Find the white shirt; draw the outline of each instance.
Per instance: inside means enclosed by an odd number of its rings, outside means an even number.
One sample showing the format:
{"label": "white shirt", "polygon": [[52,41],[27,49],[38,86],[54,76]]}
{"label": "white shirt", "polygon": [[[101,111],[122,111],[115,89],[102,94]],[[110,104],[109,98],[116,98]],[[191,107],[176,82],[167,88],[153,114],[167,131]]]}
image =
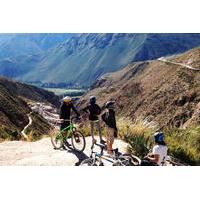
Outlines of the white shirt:
{"label": "white shirt", "polygon": [[159,159],[157,164],[161,166],[166,165],[167,153],[167,148],[168,150],[167,146],[163,145],[155,145],[153,148],[152,154],[153,152],[153,154],[157,154],[159,155]]}

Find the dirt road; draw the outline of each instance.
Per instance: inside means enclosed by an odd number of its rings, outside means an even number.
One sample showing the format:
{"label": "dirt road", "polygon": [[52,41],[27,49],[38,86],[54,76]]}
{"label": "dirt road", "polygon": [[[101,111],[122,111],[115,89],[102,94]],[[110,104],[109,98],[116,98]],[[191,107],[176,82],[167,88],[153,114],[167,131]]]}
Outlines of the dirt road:
{"label": "dirt road", "polygon": [[193,67],[187,64],[179,63],[167,60],[166,58],[162,57],[160,58],[158,58],[158,60],[163,62],[172,64],[182,66],[180,67],[184,67],[188,69],[196,71],[200,71],[200,69],[196,68]]}
{"label": "dirt road", "polygon": [[[79,165],[81,161],[89,156],[91,151],[90,149],[91,147],[91,138],[87,136],[86,141],[86,148],[84,152],[82,153],[78,153],[74,151],[69,149],[65,150],[54,150],[50,140],[50,138],[45,138],[41,140],[36,142],[16,141],[12,141],[0,143],[0,165],[31,166],[70,166]],[[124,142],[120,140],[116,140],[115,143],[114,148],[118,147],[121,153],[126,151],[127,144]]]}

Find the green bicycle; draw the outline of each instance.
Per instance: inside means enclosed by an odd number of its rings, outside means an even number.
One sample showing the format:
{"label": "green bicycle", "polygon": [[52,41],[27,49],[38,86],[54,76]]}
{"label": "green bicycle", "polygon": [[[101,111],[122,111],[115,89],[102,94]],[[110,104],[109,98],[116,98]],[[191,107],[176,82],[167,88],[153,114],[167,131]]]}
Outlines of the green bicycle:
{"label": "green bicycle", "polygon": [[[66,145],[68,142],[66,141],[70,138],[71,138],[71,142],[73,149],[77,151],[82,152],[84,151],[85,147],[86,144],[84,135],[79,131],[77,130],[76,126],[73,122],[74,119],[77,119],[75,118],[71,118],[71,120],[63,120],[66,121],[70,121],[70,125],[67,127],[59,131],[55,134],[52,134],[51,137],[51,142],[54,148],[55,149],[59,149]],[[66,146],[68,146],[67,144]]]}

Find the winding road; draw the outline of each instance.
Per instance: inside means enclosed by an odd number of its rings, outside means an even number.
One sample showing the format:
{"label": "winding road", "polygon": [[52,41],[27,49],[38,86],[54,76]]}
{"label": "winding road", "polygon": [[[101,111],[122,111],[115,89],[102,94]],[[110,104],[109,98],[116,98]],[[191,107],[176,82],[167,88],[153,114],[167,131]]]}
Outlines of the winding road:
{"label": "winding road", "polygon": [[31,113],[30,113],[26,116],[28,116],[29,122],[24,128],[21,132],[22,135],[27,141],[28,137],[25,133],[26,129],[30,126],[32,125],[32,118],[30,117]]}
{"label": "winding road", "polygon": [[163,57],[159,58],[157,60],[167,63],[178,65],[182,67],[184,67],[191,70],[200,71],[200,69],[192,67],[192,66],[186,64],[174,62],[172,61],[170,61]]}

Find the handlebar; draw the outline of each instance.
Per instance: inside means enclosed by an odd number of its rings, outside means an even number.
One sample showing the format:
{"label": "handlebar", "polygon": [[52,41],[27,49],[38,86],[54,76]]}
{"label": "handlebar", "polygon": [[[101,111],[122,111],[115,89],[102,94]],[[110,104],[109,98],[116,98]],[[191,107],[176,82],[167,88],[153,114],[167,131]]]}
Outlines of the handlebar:
{"label": "handlebar", "polygon": [[60,123],[67,122],[71,122],[75,119],[80,120],[78,117],[73,117],[70,119],[58,119],[57,122]]}

